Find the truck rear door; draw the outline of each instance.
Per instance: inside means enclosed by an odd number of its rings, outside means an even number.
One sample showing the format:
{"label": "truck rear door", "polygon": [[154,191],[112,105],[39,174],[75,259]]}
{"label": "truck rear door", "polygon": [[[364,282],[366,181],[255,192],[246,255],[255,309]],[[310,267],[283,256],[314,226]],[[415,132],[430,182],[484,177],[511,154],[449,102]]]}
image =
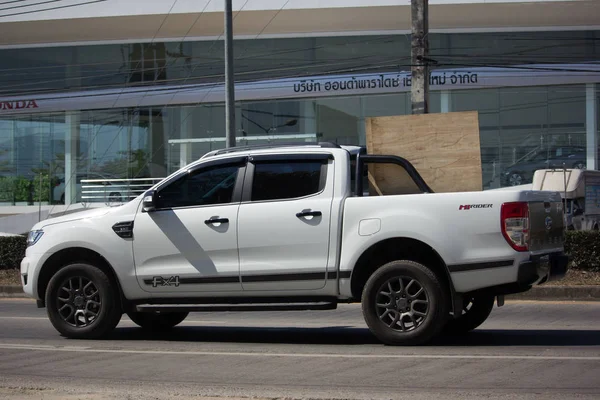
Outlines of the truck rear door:
{"label": "truck rear door", "polygon": [[326,285],[331,223],[331,210],[334,193],[334,161],[330,153],[314,154],[262,155],[252,156],[249,161],[238,218],[238,240],[241,278],[243,290],[256,291],[278,291],[320,289]]}

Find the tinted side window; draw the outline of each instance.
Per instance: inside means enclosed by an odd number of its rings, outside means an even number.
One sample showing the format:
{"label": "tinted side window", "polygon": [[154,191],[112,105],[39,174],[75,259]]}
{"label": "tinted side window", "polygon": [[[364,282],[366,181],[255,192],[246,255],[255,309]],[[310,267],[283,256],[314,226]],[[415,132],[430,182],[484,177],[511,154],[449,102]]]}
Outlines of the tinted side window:
{"label": "tinted side window", "polygon": [[321,161],[287,161],[259,163],[255,164],[255,170],[252,188],[252,201],[258,201],[295,198],[311,195],[317,193],[321,190],[321,168],[327,166]]}
{"label": "tinted side window", "polygon": [[230,166],[221,166],[198,170],[185,175],[158,192],[158,208],[168,208],[207,205],[231,203],[234,189],[239,168],[236,164]]}

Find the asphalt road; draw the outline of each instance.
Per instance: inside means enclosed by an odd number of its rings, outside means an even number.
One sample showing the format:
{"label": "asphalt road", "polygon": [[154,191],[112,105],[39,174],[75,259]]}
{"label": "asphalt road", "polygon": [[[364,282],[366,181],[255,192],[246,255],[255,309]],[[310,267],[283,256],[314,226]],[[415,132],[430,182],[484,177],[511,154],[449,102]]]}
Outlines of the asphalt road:
{"label": "asphalt road", "polygon": [[125,317],[111,338],[100,341],[68,340],[59,336],[46,318],[45,313],[28,300],[0,300],[0,399],[132,399],[220,397],[386,399],[423,399],[442,398],[465,399],[563,399],[567,398],[600,399],[600,303],[507,302],[503,308],[496,308],[488,321],[479,329],[464,337],[446,337],[424,347],[390,347],[378,343],[366,328],[358,305],[342,305],[336,311],[224,313],[195,313],[169,334],[145,333]]}

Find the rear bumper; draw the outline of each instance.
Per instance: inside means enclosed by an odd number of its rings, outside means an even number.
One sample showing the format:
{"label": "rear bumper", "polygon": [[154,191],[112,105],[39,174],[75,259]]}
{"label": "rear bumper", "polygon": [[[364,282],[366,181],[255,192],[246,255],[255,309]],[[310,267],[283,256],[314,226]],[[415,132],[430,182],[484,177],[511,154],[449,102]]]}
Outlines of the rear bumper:
{"label": "rear bumper", "polygon": [[553,253],[542,256],[533,256],[528,260],[519,265],[517,282],[521,285],[527,286],[545,283],[551,281],[561,280],[565,275],[568,268],[568,257],[563,253]]}
{"label": "rear bumper", "polygon": [[532,256],[518,264],[518,272],[517,281],[512,283],[503,284],[496,286],[488,287],[469,292],[473,294],[500,295],[506,295],[520,293],[530,290],[535,285],[539,285],[551,281],[555,281],[560,279],[565,276],[568,268],[568,258],[563,252],[547,254],[542,256]]}

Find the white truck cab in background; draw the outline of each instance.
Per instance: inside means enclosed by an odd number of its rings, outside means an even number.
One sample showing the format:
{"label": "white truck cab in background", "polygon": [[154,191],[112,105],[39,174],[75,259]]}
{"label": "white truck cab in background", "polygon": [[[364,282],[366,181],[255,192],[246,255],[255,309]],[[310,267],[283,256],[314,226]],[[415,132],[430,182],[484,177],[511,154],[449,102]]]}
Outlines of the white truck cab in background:
{"label": "white truck cab in background", "polygon": [[600,226],[600,171],[577,169],[543,169],[535,172],[532,185],[532,190],[555,191],[560,193],[565,203],[566,210],[565,215],[566,220],[565,224],[568,230],[599,230]]}
{"label": "white truck cab in background", "polygon": [[[563,253],[563,209],[560,193],[524,190],[448,193],[433,193],[412,165],[401,157],[365,154],[359,149],[323,143],[315,145],[270,146],[216,150],[161,181],[146,193],[121,206],[78,213],[40,222],[29,234],[27,253],[20,266],[24,291],[46,309],[51,322],[62,335],[73,338],[96,338],[106,336],[118,323],[124,313],[144,329],[169,329],[183,321],[189,312],[240,309],[335,309],[338,303],[361,302],[365,321],[376,337],[388,344],[423,344],[442,332],[464,332],[477,328],[490,314],[497,298],[500,305],[504,295],[528,290],[533,286],[564,276],[568,259]],[[372,166],[395,168],[395,189],[389,193],[367,177]]]}

